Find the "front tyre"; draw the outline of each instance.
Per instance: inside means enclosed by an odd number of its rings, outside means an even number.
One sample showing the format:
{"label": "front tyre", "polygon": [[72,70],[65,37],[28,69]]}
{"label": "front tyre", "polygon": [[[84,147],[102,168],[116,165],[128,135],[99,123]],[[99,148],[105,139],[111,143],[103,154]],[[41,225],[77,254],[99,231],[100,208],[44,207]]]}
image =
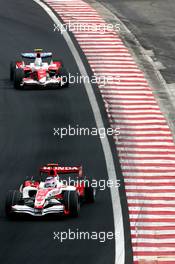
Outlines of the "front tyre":
{"label": "front tyre", "polygon": [[13,81],[14,79],[14,74],[16,67],[16,62],[14,61],[13,60],[10,64],[10,81]]}
{"label": "front tyre", "polygon": [[78,217],[80,212],[80,203],[78,193],[75,191],[65,191],[64,196],[64,201],[65,209],[70,212],[70,215],[74,217]]}
{"label": "front tyre", "polygon": [[22,193],[19,193],[21,192],[14,190],[16,191],[10,190],[7,194],[5,206],[5,210],[7,217],[9,217],[13,216],[12,207],[12,206],[16,205],[21,204],[22,198]]}
{"label": "front tyre", "polygon": [[18,69],[15,69],[14,74],[14,87],[17,89],[21,88],[20,87],[21,82],[22,83],[24,76],[24,70],[20,68],[16,68]]}
{"label": "front tyre", "polygon": [[69,76],[67,71],[63,68],[62,67],[59,71],[59,75],[61,79],[61,87],[68,87],[69,85]]}

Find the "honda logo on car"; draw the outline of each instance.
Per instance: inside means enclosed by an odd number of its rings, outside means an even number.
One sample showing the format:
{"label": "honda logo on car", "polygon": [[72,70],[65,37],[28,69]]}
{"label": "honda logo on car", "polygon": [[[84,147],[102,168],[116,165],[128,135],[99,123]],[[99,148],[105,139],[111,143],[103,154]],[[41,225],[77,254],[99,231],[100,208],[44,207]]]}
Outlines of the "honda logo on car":
{"label": "honda logo on car", "polygon": [[54,168],[56,170],[64,171],[75,170],[75,171],[79,170],[79,167],[55,167],[57,166],[51,167],[46,167],[46,166],[42,168],[45,170],[50,170]]}

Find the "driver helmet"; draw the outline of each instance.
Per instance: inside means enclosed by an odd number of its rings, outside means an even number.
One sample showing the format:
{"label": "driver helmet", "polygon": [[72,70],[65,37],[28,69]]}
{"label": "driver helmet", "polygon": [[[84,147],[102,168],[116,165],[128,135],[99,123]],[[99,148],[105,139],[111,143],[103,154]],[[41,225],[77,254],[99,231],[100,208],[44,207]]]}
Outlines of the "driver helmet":
{"label": "driver helmet", "polygon": [[34,64],[36,64],[34,65],[38,67],[42,66],[42,59],[37,57],[35,60]]}
{"label": "driver helmet", "polygon": [[37,52],[34,64],[36,65],[34,66],[42,66],[42,61],[40,52]]}
{"label": "driver helmet", "polygon": [[50,176],[46,178],[44,186],[46,188],[54,188],[58,185],[57,184],[55,177],[52,177]]}

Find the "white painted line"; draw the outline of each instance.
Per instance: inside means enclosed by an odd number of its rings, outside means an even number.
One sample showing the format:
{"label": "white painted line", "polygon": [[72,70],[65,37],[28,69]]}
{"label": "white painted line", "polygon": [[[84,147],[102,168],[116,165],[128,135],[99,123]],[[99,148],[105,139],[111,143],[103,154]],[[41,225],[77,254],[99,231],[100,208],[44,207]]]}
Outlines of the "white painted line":
{"label": "white painted line", "polygon": [[124,44],[122,44],[122,42],[110,40],[112,41],[109,41],[100,40],[92,41],[94,40],[90,41],[83,41],[81,40],[77,42],[79,43],[79,44],[85,47],[86,47],[90,48],[96,46],[94,45],[99,45],[103,46],[107,45],[108,46],[112,44],[114,45],[110,46],[110,47],[125,48]]}
{"label": "white painted line", "polygon": [[139,151],[141,152],[136,153],[138,152],[135,152],[127,153],[127,156],[126,153],[119,153],[119,156],[124,159],[124,158],[128,159],[131,158],[135,159],[140,158],[146,158],[144,159],[150,158],[154,159],[158,156],[159,157],[161,157],[165,159],[173,159],[175,158],[175,154],[171,153],[172,154],[167,156],[168,153],[166,151],[162,151],[158,153],[154,153],[154,151],[150,154],[151,153],[146,153]]}
{"label": "white painted line", "polygon": [[[108,68],[104,68],[104,65],[103,68],[101,68],[95,67],[94,69],[92,65],[93,70],[97,72],[99,72],[104,75],[106,75],[106,73],[110,72],[115,73],[120,72],[120,76],[123,73],[125,73],[125,75],[130,76],[134,75],[135,76],[143,76],[143,74],[140,70],[136,69],[124,69],[123,67],[123,69],[115,67],[115,66]],[[131,74],[133,75],[130,75]]]}
{"label": "white painted line", "polygon": [[126,120],[125,119],[121,120],[116,119],[112,121],[114,122],[118,123],[117,122],[121,125],[121,124],[124,125],[125,123],[129,126],[132,126],[133,123],[134,125],[135,123],[137,127],[139,126],[146,125],[148,123],[149,125],[153,125],[153,126],[158,124],[158,125],[162,126],[163,124],[163,126],[168,128],[166,121],[162,120],[156,120],[152,119],[148,120],[137,120],[137,125],[136,122],[136,120],[128,120],[130,119]]}
{"label": "white painted line", "polygon": [[129,103],[136,105],[138,105],[138,103],[142,103],[143,105],[147,103],[149,105],[154,105],[155,103],[155,105],[157,104],[153,101],[155,100],[149,99],[151,100],[140,100],[142,99],[138,100],[130,100],[119,98],[117,101],[115,98],[111,99],[110,97],[110,100],[107,96],[103,96],[102,94],[103,98],[107,99],[107,102],[110,103],[114,103],[118,105],[119,107],[119,105],[128,104],[129,106]]}
{"label": "white painted line", "polygon": [[120,48],[114,45],[115,46],[111,47],[105,48],[105,45],[101,45],[97,44],[99,45],[92,47],[94,48],[85,47],[87,46],[83,45],[83,50],[87,53],[89,53],[94,52],[99,54],[100,53],[105,52],[105,54],[113,53],[114,51],[115,55],[119,54],[117,55],[125,55],[123,56],[129,55],[130,57],[130,54],[127,49],[122,47],[123,48]]}
{"label": "white painted line", "polygon": [[[105,63],[105,68],[108,70],[109,69],[113,70],[111,69],[118,69],[128,71],[135,70],[133,71],[138,70],[138,67],[132,64],[131,65],[127,65],[127,70],[126,69],[126,63],[125,66],[123,62],[123,64],[120,63],[119,65],[119,62],[115,62],[114,60],[113,64],[111,61],[112,65],[108,62]],[[100,69],[104,69],[104,65],[103,64],[102,66],[100,61],[99,64],[94,62],[95,63],[91,62],[90,63],[90,64],[92,68],[95,67],[100,70]]]}
{"label": "white painted line", "polygon": [[162,219],[166,219],[164,218],[169,219],[175,219],[175,216],[173,215],[169,215],[161,214],[157,215],[151,214],[146,215],[148,214],[144,214],[138,213],[140,214],[131,214],[129,215],[130,219],[138,218],[139,221],[139,218],[144,219],[151,219],[151,217],[153,221],[155,218],[159,218],[160,220]]}
{"label": "white painted line", "polygon": [[129,59],[127,58],[130,58],[131,55],[128,53],[117,53],[117,54],[116,56],[116,52],[108,51],[109,52],[105,51],[105,52],[100,50],[100,51],[93,52],[91,51],[85,51],[85,54],[88,56],[96,56],[96,58],[100,56],[101,58],[101,56],[108,57],[109,55],[114,56],[116,57],[114,58],[118,58],[122,56],[123,60],[125,58]]}
{"label": "white painted line", "polygon": [[[141,242],[141,239],[137,244],[134,239],[134,241],[136,244],[136,246],[133,246],[134,258],[134,264],[136,260],[137,261],[139,261],[136,263],[143,263],[143,264],[147,262],[147,263],[152,264],[170,264],[174,264],[175,252],[175,246],[173,241],[169,241],[170,245],[165,242],[161,241],[162,244],[163,242],[163,245],[158,243],[155,241],[149,244],[149,242],[143,247],[144,246],[139,246],[139,243],[146,243],[146,241]],[[136,255],[140,255],[140,251],[142,253],[140,257]],[[159,260],[160,258],[160,261],[156,262],[155,261]],[[166,253],[168,252],[169,254]]]}
{"label": "white painted line", "polygon": [[[124,165],[122,165],[122,169],[123,169],[125,173],[125,170],[128,170],[129,172],[133,170],[133,171],[137,170],[137,171],[139,170],[144,172],[144,170],[147,170],[149,173],[149,170],[155,172],[159,172],[163,171],[163,173],[166,169],[166,172],[175,172],[175,168],[174,168],[171,166],[165,166],[164,164],[160,164],[158,168],[158,166],[150,166],[145,164],[145,166],[141,166],[141,164],[135,164],[135,166],[132,162],[132,164]],[[173,189],[175,190],[175,188],[173,185]],[[139,187],[140,189],[140,186]]]}
{"label": "white painted line", "polygon": [[[148,211],[148,213],[151,212],[166,212],[164,213],[168,212],[172,212],[173,215],[175,211],[175,208],[171,207],[162,207],[164,206],[160,207],[150,207],[152,206],[148,207],[144,207],[144,206],[140,208],[139,204],[138,206],[129,206],[129,210],[132,211],[140,211],[140,212],[144,211]],[[175,233],[175,230],[174,231]]]}
{"label": "white painted line", "polygon": [[[87,34],[86,32],[78,32],[73,35],[75,35],[77,40],[85,41],[89,40],[87,41],[96,41],[97,38],[102,41],[102,40],[105,41],[112,41],[110,40],[118,41],[118,43],[123,43],[119,40],[116,40],[116,36],[114,35],[108,34],[110,35],[105,34],[105,38],[103,35],[99,35],[95,33],[91,33]],[[132,60],[134,59],[131,56]]]}
{"label": "white painted line", "polygon": [[128,177],[126,176],[124,180],[126,186],[142,185],[143,186],[151,186],[151,183],[154,187],[155,185],[159,186],[163,186],[164,184],[164,189],[167,186],[174,186],[175,180],[173,176],[167,177],[169,176],[163,176],[159,177],[155,176],[149,177],[148,175],[147,177],[141,176],[134,176],[132,177],[128,176]]}
{"label": "white painted line", "polygon": [[[131,234],[138,235],[139,237],[139,234],[148,234],[152,235],[153,234],[153,230],[141,230],[137,229],[135,230],[131,230]],[[155,233],[157,235],[164,235],[175,234],[175,230],[170,230],[166,229],[168,230],[156,230]]]}
{"label": "white painted line", "polygon": [[130,192],[126,192],[127,196],[127,197],[131,198],[137,196],[147,199],[150,198],[156,198],[158,200],[163,196],[164,198],[168,198],[170,199],[175,198],[175,193],[169,192],[165,192],[164,190],[163,194],[162,193],[158,193],[142,192],[144,191],[140,192],[135,190],[136,191]]}
{"label": "white painted line", "polygon": [[[160,176],[164,176],[166,179],[166,176],[175,176],[175,172],[170,171],[169,173],[169,171],[163,172],[159,172],[161,171],[157,172],[156,171],[154,172],[143,172],[143,170],[139,172],[131,172],[133,171],[128,172],[130,171],[126,172],[124,170],[123,175],[126,176],[132,176],[130,177],[135,176],[141,176],[145,177],[143,176],[151,177],[155,176],[159,177]],[[145,195],[144,193],[143,195]]]}
{"label": "white painted line", "polygon": [[136,190],[155,190],[153,191],[160,190],[166,190],[166,191],[170,190],[174,190],[174,194],[175,192],[175,187],[173,185],[171,186],[166,185],[166,184],[163,186],[152,186],[154,185],[150,186],[147,186],[145,182],[145,186],[141,186],[137,184],[137,185],[135,184],[134,186],[134,184],[130,186],[130,185],[128,186],[127,184],[125,187],[126,191],[131,190],[129,189]]}
{"label": "white painted line", "polygon": [[[139,98],[139,96],[143,96],[148,97],[152,96],[152,92],[150,91],[136,91],[138,90],[134,91],[122,90],[123,89],[117,90],[116,88],[116,90],[108,88],[100,88],[101,93],[104,93],[112,95],[115,94],[113,95],[127,96],[125,95],[129,96],[133,96],[135,98]],[[161,115],[163,116],[162,113]],[[136,96],[138,97],[135,97]]]}
{"label": "white painted line", "polygon": [[[114,59],[116,58],[110,60],[107,58],[102,62],[105,62],[105,65],[115,66],[116,64],[116,66],[127,67],[125,66],[129,67],[133,67],[138,68],[137,64],[136,66],[134,62],[135,61],[130,60],[126,61],[127,60],[123,61],[122,59],[118,60]],[[101,60],[100,60],[96,58],[91,58],[88,60],[91,65],[97,65],[98,67],[102,66],[100,67],[105,67],[102,64]]]}
{"label": "white painted line", "polygon": [[103,61],[110,61],[108,60],[112,59],[112,61],[121,62],[119,63],[123,62],[127,62],[129,63],[131,62],[132,64],[133,60],[132,57],[122,57],[115,54],[115,57],[105,56],[104,54],[100,55],[98,53],[98,57],[96,53],[96,56],[92,55],[90,55],[86,54],[89,59],[87,60],[89,61],[93,61],[91,60],[97,61],[97,60],[105,62]]}
{"label": "white painted line", "polygon": [[[146,251],[144,256],[144,254],[141,255],[143,256],[135,256],[135,254],[133,259],[135,264],[136,262],[140,263],[139,262],[144,264],[145,260],[149,263],[149,262],[153,264],[155,263],[156,264],[173,264],[171,263],[175,264],[171,261],[174,261],[174,257],[170,252],[170,255],[164,255],[162,254],[159,258],[157,255],[153,256],[149,256],[147,253]],[[153,247],[152,251],[153,251],[157,252],[156,251]],[[143,247],[141,251],[144,252],[144,251]],[[160,262],[156,263],[157,259]],[[171,252],[173,251],[169,250],[167,251]],[[161,250],[160,251],[161,253]]]}
{"label": "white painted line", "polygon": [[[121,163],[123,164],[127,163],[125,164],[133,163],[138,165],[139,164],[145,164],[146,167],[148,162],[150,165],[150,163],[154,164],[154,163],[158,165],[158,163],[160,167],[161,164],[165,164],[169,163],[171,165],[173,164],[175,167],[175,160],[170,160],[166,161],[168,160],[161,158],[163,159],[153,159],[153,156],[152,159],[147,160],[146,158],[146,160],[142,159],[140,160],[134,159],[134,160],[124,159],[121,158]],[[174,187],[175,189],[175,186]]]}
{"label": "white painted line", "polygon": [[106,50],[108,51],[113,50],[112,48],[116,49],[118,51],[126,51],[128,54],[128,51],[124,45],[120,45],[120,47],[117,45],[112,45],[112,43],[111,41],[111,45],[106,45],[109,47],[105,48],[105,45],[101,45],[99,42],[97,46],[97,43],[96,45],[92,44],[87,45],[87,43],[81,43],[81,47],[82,46],[84,50],[91,51],[102,50],[106,51]]}
{"label": "white painted line", "polygon": [[146,204],[153,207],[154,206],[156,206],[158,204],[162,204],[172,206],[174,206],[175,200],[169,200],[169,201],[161,199],[151,200],[145,198],[145,200],[144,197],[142,197],[143,199],[131,199],[129,198],[128,200],[128,204],[132,203],[136,205],[137,207],[137,204]]}
{"label": "white painted line", "polygon": [[168,142],[165,140],[164,142],[156,141],[149,142],[147,141],[127,141],[127,139],[123,141],[120,141],[120,136],[119,139],[117,143],[119,145],[133,145],[133,144],[145,146],[168,146],[166,147],[170,146],[174,146],[174,143],[172,142]]}
{"label": "white painted line", "polygon": [[120,109],[118,108],[122,107],[128,109],[128,111],[133,109],[133,108],[138,110],[140,109],[144,109],[142,108],[146,109],[160,110],[159,111],[161,110],[159,108],[158,105],[154,104],[136,105],[137,106],[131,105],[126,105],[128,106],[124,105],[125,106],[121,105],[120,107],[120,103],[119,103],[115,106],[116,105],[110,106],[112,110],[113,109]]}
{"label": "white painted line", "polygon": [[87,9],[88,10],[84,10],[78,11],[68,12],[64,10],[63,12],[63,10],[61,11],[60,9],[56,9],[54,10],[58,10],[59,14],[64,14],[72,16],[74,16],[74,14],[80,14],[81,15],[83,13],[87,14],[85,13],[88,12],[90,14],[95,14],[95,13]]}
{"label": "white painted line", "polygon": [[[91,28],[94,24],[94,26],[98,24],[99,25],[104,25],[104,24],[103,20],[102,20],[98,18],[94,18],[92,19],[91,17],[91,23],[89,23],[89,19],[87,18],[82,18],[77,20],[77,18],[76,17],[72,18],[71,19],[71,20],[64,17],[64,22],[70,23],[70,21],[73,26],[73,24],[76,25],[78,21],[79,25],[80,23],[86,25],[85,27],[87,27],[89,31],[90,29],[91,31]],[[81,32],[82,30],[82,26],[78,26],[80,27],[76,27],[71,30],[74,32]],[[87,26],[90,25],[89,27]],[[100,30],[99,31],[100,33]]]}
{"label": "white painted line", "polygon": [[[124,115],[123,113],[122,115],[118,113],[114,114],[114,112],[111,112],[111,113],[114,119],[116,116],[116,120],[117,118],[119,119],[123,118],[127,118],[127,115],[129,119],[140,119],[149,118],[151,119],[155,118],[163,120],[162,117],[162,115],[160,114],[152,114],[151,116],[151,114],[133,115],[133,113],[128,114],[130,113]],[[172,139],[172,136],[169,138]]]}
{"label": "white painted line", "polygon": [[[131,114],[136,115],[137,113],[140,114],[140,113],[147,114],[162,114],[159,109],[155,108],[157,109],[146,109],[148,108],[142,109],[134,109],[130,108],[130,109],[125,108],[127,109],[115,108],[111,108],[111,112],[114,113],[130,115]],[[170,133],[169,131],[168,133]]]}
{"label": "white painted line", "polygon": [[[118,125],[120,128],[121,129],[126,129],[126,128],[130,129],[132,128],[134,132],[134,128],[135,130],[136,128],[141,130],[142,129],[152,129],[157,128],[162,129],[160,128],[164,129],[168,129],[168,126],[164,124],[148,124],[150,125],[146,124],[139,124],[139,126],[136,122],[136,125],[132,124],[132,123],[128,125],[128,123],[118,123]],[[116,123],[117,125],[117,122]]]}
{"label": "white painted line", "polygon": [[145,222],[141,221],[137,222],[132,221],[130,224],[131,224],[131,227],[137,227],[135,228],[139,227],[137,228],[141,227],[140,228],[144,227],[148,227],[148,228],[153,226],[154,227],[165,227],[170,226],[175,227],[175,222],[170,222],[172,223],[166,222],[156,222],[158,223],[154,222]]}
{"label": "white painted line", "polygon": [[[115,99],[115,100],[122,99],[131,99],[135,100],[138,99],[142,100],[144,99],[149,100],[153,100],[154,102],[154,96],[151,94],[139,94],[141,95],[133,94],[129,94],[128,96],[128,93],[124,93],[120,92],[122,93],[119,92],[119,94],[116,90],[117,95],[117,97],[115,93],[108,94],[110,93],[106,93],[108,98]],[[104,91],[103,94],[105,95]]]}
{"label": "white painted line", "polygon": [[[172,250],[174,248],[175,250],[175,238],[167,238],[165,235],[165,238],[154,238],[156,239],[152,238],[132,238],[132,243],[147,243],[145,242],[152,243],[156,243],[158,248],[159,246],[160,247],[159,245],[159,243],[163,243],[164,245],[165,246],[161,247],[161,252],[163,250],[168,250],[166,249],[170,247],[166,247],[166,243],[174,243],[173,248],[172,246]],[[140,248],[138,244],[137,249]],[[151,246],[150,244],[150,248],[152,248],[153,248],[153,246],[151,247]],[[159,249],[160,251],[160,249],[159,247]]]}
{"label": "white painted line", "polygon": [[[159,139],[163,138],[168,139],[169,136],[171,140],[172,139],[171,134],[165,131],[160,131],[159,134],[156,134],[156,132],[158,133],[157,131],[146,131],[148,132],[143,131],[139,132],[140,131],[135,131],[133,136],[133,131],[124,130],[120,129],[120,135],[117,137],[123,138],[121,139],[126,138],[132,138],[137,137],[135,138],[140,139],[144,137],[144,136],[148,137],[152,137],[155,138],[155,137]],[[167,153],[165,151],[164,155],[165,153],[164,157],[167,157]],[[133,157],[135,157],[134,155]]]}
{"label": "white painted line", "polygon": [[[138,92],[136,93],[143,91],[150,91],[148,92],[152,91],[150,89],[146,89],[145,84],[142,84],[138,83],[137,85],[139,86],[135,86],[136,84],[130,83],[130,86],[128,83],[128,86],[125,82],[125,84],[119,83],[117,84],[109,84],[111,85],[106,84],[105,86],[100,86],[100,88],[99,86],[100,90],[110,89],[114,90],[118,89],[118,90],[120,89],[123,93],[124,91],[131,92],[129,91]],[[127,112],[127,107],[126,110]],[[160,112],[160,109],[159,110]]]}

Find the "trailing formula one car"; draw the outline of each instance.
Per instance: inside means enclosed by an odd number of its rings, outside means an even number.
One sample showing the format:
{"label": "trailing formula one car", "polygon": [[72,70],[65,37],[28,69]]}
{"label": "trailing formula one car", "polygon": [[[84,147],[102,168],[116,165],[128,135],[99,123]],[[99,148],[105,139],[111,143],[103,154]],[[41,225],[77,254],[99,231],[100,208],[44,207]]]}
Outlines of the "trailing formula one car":
{"label": "trailing formula one car", "polygon": [[[10,65],[10,80],[13,81],[15,88],[19,89],[23,87],[32,87],[51,88],[68,87],[69,83],[68,73],[64,68],[62,62],[58,60],[52,59],[52,52],[42,52],[42,49],[35,49],[35,52],[31,53],[22,53],[21,55],[22,59],[18,61],[12,61]],[[27,61],[32,60],[32,62],[25,62],[24,59]],[[50,62],[46,61],[50,58]]]}
{"label": "trailing formula one car", "polygon": [[48,164],[40,168],[40,174],[38,179],[25,180],[18,190],[8,192],[6,200],[6,204],[5,208],[7,217],[13,217],[17,215],[24,214],[28,214],[34,216],[42,216],[50,214],[60,215],[69,215],[74,217],[78,217],[80,212],[80,206],[81,202],[86,202],[91,203],[95,202],[96,190],[92,186],[90,180],[82,175],[82,166],[68,167],[61,167],[57,164]]}

